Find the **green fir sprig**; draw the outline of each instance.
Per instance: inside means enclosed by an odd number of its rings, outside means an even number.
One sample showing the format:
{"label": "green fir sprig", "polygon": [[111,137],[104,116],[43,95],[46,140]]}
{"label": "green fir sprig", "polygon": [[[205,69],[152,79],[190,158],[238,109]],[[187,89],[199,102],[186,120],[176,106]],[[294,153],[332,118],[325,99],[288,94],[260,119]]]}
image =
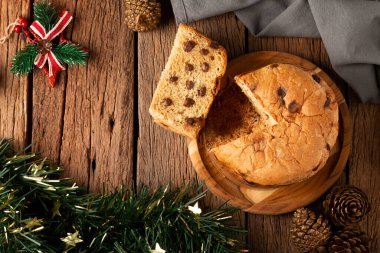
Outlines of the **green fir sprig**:
{"label": "green fir sprig", "polygon": [[11,72],[18,76],[25,75],[29,73],[33,70],[34,66],[34,61],[36,57],[38,54],[37,49],[37,45],[35,44],[27,44],[26,47],[21,50],[17,52],[12,61]]}
{"label": "green fir sprig", "polygon": [[54,8],[51,5],[51,4],[46,1],[44,1],[40,2],[34,3],[34,20],[38,21],[44,27],[46,31],[50,31],[58,20],[58,15]]}
{"label": "green fir sprig", "polygon": [[54,50],[52,50],[57,59],[61,62],[63,62],[69,65],[79,64],[84,66],[87,62],[87,58],[89,57],[89,53],[83,50],[81,46],[79,45],[67,43],[62,43],[52,49]]}
{"label": "green fir sprig", "polygon": [[109,195],[98,195],[88,194],[69,179],[59,178],[62,168],[52,164],[34,154],[24,152],[18,153],[12,151],[9,140],[0,140],[0,252],[145,252],[149,252],[157,242],[167,252],[239,252],[239,244],[235,236],[245,234],[243,230],[230,224],[236,209],[226,206],[213,210],[199,213],[193,212],[189,207],[204,197],[206,193],[194,184],[185,184],[175,189],[165,185],[152,193],[147,187],[139,187],[137,191],[121,188]]}

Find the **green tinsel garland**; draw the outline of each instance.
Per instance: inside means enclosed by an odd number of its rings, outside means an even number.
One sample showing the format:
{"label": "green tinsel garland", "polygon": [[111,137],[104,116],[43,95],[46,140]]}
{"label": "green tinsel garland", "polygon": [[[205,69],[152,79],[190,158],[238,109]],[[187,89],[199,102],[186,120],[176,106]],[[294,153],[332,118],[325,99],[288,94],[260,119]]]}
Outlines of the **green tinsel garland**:
{"label": "green tinsel garland", "polygon": [[239,243],[235,238],[239,235],[246,234],[244,230],[231,225],[232,216],[237,210],[227,206],[223,206],[215,210],[199,213],[200,209],[192,206],[205,196],[205,192],[194,185],[183,185],[179,188],[161,187],[153,193],[143,186],[136,192],[123,188],[116,190],[112,195],[99,195],[87,194],[85,190],[77,186],[69,179],[59,179],[62,169],[31,153],[16,153],[11,149],[9,140],[0,140],[0,252],[147,252],[162,252],[161,248],[168,252],[238,252]]}

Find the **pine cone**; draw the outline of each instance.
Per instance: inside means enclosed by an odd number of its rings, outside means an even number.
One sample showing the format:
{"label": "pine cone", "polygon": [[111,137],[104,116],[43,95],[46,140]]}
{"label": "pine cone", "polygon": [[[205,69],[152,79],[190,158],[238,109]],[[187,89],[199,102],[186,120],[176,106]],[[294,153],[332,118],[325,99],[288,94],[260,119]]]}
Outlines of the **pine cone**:
{"label": "pine cone", "polygon": [[338,226],[347,226],[355,224],[361,221],[365,215],[369,212],[370,206],[368,198],[364,192],[357,188],[352,186],[346,186],[342,187],[335,187],[327,197],[323,204],[325,215],[330,218],[333,223]]}
{"label": "pine cone", "polygon": [[294,216],[292,220],[290,232],[291,236],[291,240],[294,246],[301,252],[308,252],[327,242],[331,235],[331,229],[328,220],[324,219],[322,215],[317,216],[314,212],[308,209],[304,208],[300,208],[295,211]]}
{"label": "pine cone", "polygon": [[144,32],[156,28],[160,21],[161,17],[161,4],[156,0],[126,0],[126,23],[129,29],[139,32]]}
{"label": "pine cone", "polygon": [[369,248],[369,244],[370,238],[363,232],[356,230],[348,229],[344,229],[337,232],[332,238],[329,244],[329,253],[347,253],[351,252],[356,253],[368,253],[370,252]]}

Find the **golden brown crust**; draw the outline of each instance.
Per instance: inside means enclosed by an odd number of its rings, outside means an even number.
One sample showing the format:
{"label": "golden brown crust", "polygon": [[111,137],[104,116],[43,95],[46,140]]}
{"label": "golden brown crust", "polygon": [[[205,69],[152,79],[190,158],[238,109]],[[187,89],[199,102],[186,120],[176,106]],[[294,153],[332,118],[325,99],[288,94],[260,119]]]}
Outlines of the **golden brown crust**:
{"label": "golden brown crust", "polygon": [[[333,91],[321,78],[296,66],[285,64],[273,64],[246,74],[239,75],[235,78],[236,82],[251,101],[255,108],[267,125],[267,128],[239,138],[221,146],[215,147],[212,151],[219,161],[243,176],[247,181],[265,185],[282,185],[300,181],[316,173],[327,161],[330,149],[335,144],[338,133],[338,106]],[[260,136],[259,146],[257,143]]]}
{"label": "golden brown crust", "polygon": [[193,138],[197,138],[199,132],[203,126],[212,103],[220,88],[220,78],[224,75],[227,64],[227,54],[225,49],[189,26],[180,24],[178,30],[170,56],[164,70],[161,75],[159,82],[153,97],[149,111],[155,122],[174,132]]}

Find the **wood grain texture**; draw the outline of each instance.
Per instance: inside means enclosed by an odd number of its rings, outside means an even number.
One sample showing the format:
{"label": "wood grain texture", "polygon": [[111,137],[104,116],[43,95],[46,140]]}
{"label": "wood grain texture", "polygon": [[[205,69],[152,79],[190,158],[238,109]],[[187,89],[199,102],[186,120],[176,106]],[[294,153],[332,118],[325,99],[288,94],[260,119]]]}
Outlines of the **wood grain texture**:
{"label": "wood grain texture", "polygon": [[[29,81],[27,77],[17,77],[10,73],[10,70],[12,59],[17,52],[25,46],[25,41],[23,40],[21,35],[13,34],[5,44],[0,45],[0,131],[0,138],[9,138],[14,139],[14,144],[15,148],[23,148],[26,144],[28,135],[27,131],[29,120],[28,114],[29,98],[28,94],[29,90]],[[16,1],[0,0],[0,37],[4,36],[7,25],[15,21],[18,16],[29,17],[30,9],[30,0],[14,0]]]}
{"label": "wood grain texture", "polygon": [[[138,102],[139,124],[139,133],[137,159],[137,184],[141,183],[152,186],[154,188],[162,184],[172,183],[175,187],[185,181],[189,181],[197,177],[194,169],[188,157],[188,152],[185,138],[170,132],[157,125],[154,124],[148,112],[150,103],[159,78],[169,56],[174,40],[177,28],[172,14],[169,7],[164,5],[169,3],[164,3],[163,14],[164,20],[159,29],[146,33],[139,33],[138,38]],[[238,22],[233,14],[229,14],[190,24],[202,33],[219,42],[227,49],[229,58],[235,57],[244,53],[245,48],[244,41],[244,27]],[[201,204],[204,207],[213,209],[225,203],[224,201],[209,193]],[[245,216],[244,212],[240,212],[234,217],[239,225],[245,227]]]}
{"label": "wood grain texture", "polygon": [[126,29],[123,18],[124,1],[105,1],[97,3],[95,9],[93,1],[61,1],[53,1],[56,10],[65,7],[73,14],[74,19],[66,33],[67,37],[91,50],[89,63],[86,67],[78,66],[68,68],[66,72],[60,72],[56,88],[50,88],[42,73],[37,73],[34,78],[33,106],[33,140],[38,144],[36,148],[63,165],[65,169],[64,176],[72,177],[81,185],[87,186],[91,191],[110,191],[119,185],[131,185],[133,180],[133,123],[134,43],[134,34]]}
{"label": "wood grain texture", "polygon": [[142,184],[148,185],[155,188],[162,184],[173,183],[174,186],[180,185],[184,180],[189,180],[195,177],[195,173],[187,156],[187,152],[185,138],[170,132],[153,123],[148,111],[153,94],[162,71],[169,56],[174,40],[177,29],[168,3],[163,3],[163,19],[158,29],[148,32],[138,34],[138,112],[139,136],[137,146],[136,180],[137,185]]}
{"label": "wood grain texture", "polygon": [[[133,121],[134,67],[133,63],[134,55],[134,34],[128,30],[124,24],[124,1],[120,0],[114,1],[105,1],[97,2],[94,9],[94,2],[89,0],[77,1],[75,27],[72,36],[73,40],[91,49],[89,62],[87,67],[73,68],[67,80],[66,101],[61,156],[62,164],[69,168],[68,175],[79,173],[89,172],[89,177],[83,177],[89,180],[89,190],[94,191],[101,191],[104,187],[106,191],[112,191],[118,186],[123,184],[127,186],[132,184],[133,176]],[[73,143],[79,143],[76,147],[73,151]]]}
{"label": "wood grain texture", "polygon": [[[245,42],[245,28],[243,24],[236,18],[233,13],[228,14],[212,18],[205,21],[204,20],[193,23],[194,27],[207,35],[211,38],[217,41],[223,45],[226,49],[229,60],[244,54],[247,49]],[[204,206],[210,209],[214,209],[226,203],[223,199],[213,194],[209,190],[209,192],[206,196],[202,202],[202,206]],[[234,224],[246,228],[246,213],[242,211],[238,211],[234,216]],[[241,237],[241,240],[245,240],[247,238]],[[199,175],[197,175],[198,180],[199,179]]]}
{"label": "wood grain texture", "polygon": [[372,239],[370,246],[371,252],[380,252],[380,246],[380,183],[380,136],[379,132],[380,126],[380,106],[373,104],[366,104],[360,103],[356,95],[351,89],[350,94],[350,106],[354,121],[354,128],[353,147],[349,163],[348,183],[360,188],[368,195],[372,208],[372,209],[368,216],[361,225],[361,229],[367,233]]}
{"label": "wood grain texture", "polygon": [[[32,82],[32,136],[31,140],[33,144],[33,151],[38,152],[55,162],[59,163],[63,124],[63,116],[65,108],[65,97],[67,77],[68,72],[63,71],[58,74],[55,88],[51,88],[49,81],[43,71],[39,69],[35,69],[33,73]],[[72,28],[76,18],[75,15],[75,1],[67,5],[66,1],[62,0],[56,0],[54,3],[54,8],[58,11],[66,7],[74,16],[74,22],[72,21],[64,32],[65,37],[70,40],[72,36]]]}
{"label": "wood grain texture", "polygon": [[[137,184],[142,183],[156,187],[159,185],[171,182],[175,185],[181,184],[185,180],[189,180],[195,178],[195,173],[188,157],[187,150],[186,139],[176,134],[172,133],[153,123],[148,111],[149,107],[155,88],[170,52],[173,44],[177,28],[168,3],[163,3],[163,21],[159,29],[145,33],[139,33],[138,38],[138,99],[139,133],[137,159]],[[230,56],[236,54],[241,53],[244,49],[244,30],[232,14],[220,17],[211,19],[207,22],[200,22],[193,25],[206,35],[221,42],[230,52]],[[226,29],[230,29],[235,32],[227,36],[224,30],[220,30],[220,23],[226,24]],[[237,35],[242,40],[236,40]]]}

